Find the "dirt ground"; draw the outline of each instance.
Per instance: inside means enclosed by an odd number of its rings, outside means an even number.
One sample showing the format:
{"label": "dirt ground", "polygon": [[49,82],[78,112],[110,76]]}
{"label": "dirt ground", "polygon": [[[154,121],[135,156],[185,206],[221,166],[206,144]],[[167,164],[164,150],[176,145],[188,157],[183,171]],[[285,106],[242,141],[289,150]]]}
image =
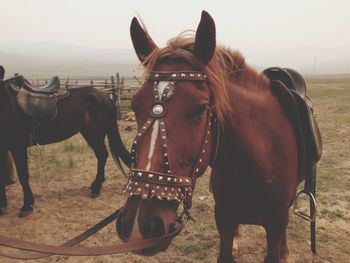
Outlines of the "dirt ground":
{"label": "dirt ground", "polygon": [[[19,183],[9,186],[7,190],[9,205],[6,214],[0,217],[0,234],[21,239],[52,244],[60,244],[89,227],[121,206],[126,201],[121,189],[124,179],[111,158],[107,159],[106,178],[101,195],[93,200],[89,195],[89,185],[93,181],[96,170],[96,161],[92,151],[80,135],[78,135],[68,140],[60,143],[42,147],[42,157],[36,156],[38,152],[35,148],[30,151],[30,183],[36,200],[34,213],[25,218],[18,218],[17,214],[22,204],[22,193]],[[343,263],[350,262],[350,149],[350,77],[323,77],[308,79],[310,96],[313,102],[323,136],[324,144],[324,155],[318,167],[318,222],[317,227],[318,255],[313,256],[309,248],[309,229],[307,223],[291,214],[288,229],[288,237],[291,262],[301,263],[312,262],[326,262]],[[198,223],[191,223],[185,231],[174,240],[168,250],[155,256],[145,258],[128,253],[117,255],[90,257],[65,257],[57,256],[34,261],[39,262],[101,263],[109,262],[215,262],[218,254],[219,239],[214,220],[213,209],[213,199],[208,189],[208,172],[199,180],[194,196],[192,213]],[[255,226],[242,226],[241,237],[236,255],[238,263],[262,262],[266,252],[265,234],[262,228]],[[114,223],[82,244],[84,245],[98,245],[119,243]],[[135,123],[122,121],[120,127],[123,139],[129,146],[135,133]],[[0,258],[0,263],[22,262],[10,259]],[[125,130],[130,126],[132,131]]]}

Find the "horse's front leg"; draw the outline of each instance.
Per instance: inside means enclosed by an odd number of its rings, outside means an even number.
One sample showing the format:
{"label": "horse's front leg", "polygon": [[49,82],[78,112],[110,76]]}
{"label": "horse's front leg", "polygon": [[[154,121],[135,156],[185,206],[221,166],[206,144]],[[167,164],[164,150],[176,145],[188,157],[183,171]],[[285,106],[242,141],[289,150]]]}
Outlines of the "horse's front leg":
{"label": "horse's front leg", "polygon": [[280,253],[280,263],[289,263],[289,251],[287,241],[287,232],[285,228],[285,231],[283,233],[281,242]]}
{"label": "horse's front leg", "polygon": [[4,210],[7,206],[6,189],[6,176],[7,170],[6,172],[7,162],[7,151],[3,149],[0,149],[0,215],[4,214]]}
{"label": "horse's front leg", "polygon": [[33,210],[34,201],[34,197],[29,184],[28,160],[27,157],[27,148],[25,147],[21,147],[14,149],[12,152],[16,167],[20,183],[22,187],[23,193],[23,198],[24,200],[22,208],[20,210],[19,217],[24,217],[30,214]]}
{"label": "horse's front leg", "polygon": [[286,238],[286,230],[288,222],[288,213],[279,220],[273,220],[270,224],[265,226],[267,237],[267,255],[265,259],[265,263],[283,263],[288,262],[288,250]]}
{"label": "horse's front leg", "polygon": [[235,236],[238,232],[238,227],[239,225],[234,223],[232,220],[229,220],[230,217],[227,216],[227,211],[224,207],[220,207],[220,205],[219,204],[215,204],[215,218],[220,237],[220,250],[217,262],[220,263],[231,263],[235,262],[232,254],[233,242]]}

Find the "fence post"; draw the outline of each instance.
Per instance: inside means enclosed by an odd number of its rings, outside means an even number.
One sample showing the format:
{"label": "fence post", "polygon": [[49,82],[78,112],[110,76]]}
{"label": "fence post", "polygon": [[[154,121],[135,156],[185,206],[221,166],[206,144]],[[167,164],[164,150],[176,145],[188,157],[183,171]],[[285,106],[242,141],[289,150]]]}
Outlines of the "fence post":
{"label": "fence post", "polygon": [[105,81],[104,89],[108,89],[108,82],[106,78],[105,80],[104,83]]}
{"label": "fence post", "polygon": [[120,82],[120,76],[118,71],[116,74],[116,88],[114,92],[115,92],[116,100],[117,109],[116,107],[117,115],[118,120],[120,120],[121,119],[120,108],[121,107],[119,98]]}
{"label": "fence post", "polygon": [[122,77],[120,83],[118,91],[117,89],[118,95],[117,93],[118,105],[118,111],[119,121],[121,118],[121,97],[122,91],[124,87],[124,77]]}
{"label": "fence post", "polygon": [[111,85],[112,83],[111,89],[109,93],[109,95],[113,103],[116,108],[116,111],[118,106],[116,103],[117,103],[116,99],[116,95],[115,91],[116,89],[115,80],[114,76],[111,76]]}
{"label": "fence post", "polygon": [[65,86],[66,90],[69,86],[69,78],[68,76],[66,80]]}

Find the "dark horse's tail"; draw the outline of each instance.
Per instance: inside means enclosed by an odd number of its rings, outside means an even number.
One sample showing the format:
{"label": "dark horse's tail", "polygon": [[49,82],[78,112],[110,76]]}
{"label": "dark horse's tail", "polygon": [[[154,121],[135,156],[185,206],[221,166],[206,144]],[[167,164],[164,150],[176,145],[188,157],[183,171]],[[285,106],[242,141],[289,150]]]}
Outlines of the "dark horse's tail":
{"label": "dark horse's tail", "polygon": [[131,156],[129,152],[126,148],[122,141],[117,125],[113,125],[109,130],[107,134],[108,139],[112,155],[117,165],[125,176],[125,172],[120,162],[120,158],[129,168],[131,164]]}

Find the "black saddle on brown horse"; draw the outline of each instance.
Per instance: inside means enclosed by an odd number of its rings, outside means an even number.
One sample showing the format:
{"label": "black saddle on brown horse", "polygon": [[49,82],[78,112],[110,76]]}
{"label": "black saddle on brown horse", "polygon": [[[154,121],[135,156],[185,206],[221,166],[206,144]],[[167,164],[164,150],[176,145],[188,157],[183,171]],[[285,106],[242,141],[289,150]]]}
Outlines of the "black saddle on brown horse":
{"label": "black saddle on brown horse", "polygon": [[60,82],[58,77],[53,77],[45,86],[41,87],[37,87],[32,84],[22,76],[16,76],[8,81],[8,86],[15,95],[15,103],[22,112],[23,113],[28,116],[39,122],[50,122],[56,117],[57,113],[57,101],[64,98],[68,95],[68,89],[60,87]]}
{"label": "black saddle on brown horse", "polygon": [[[298,168],[299,180],[305,179],[305,185],[303,190],[299,191],[295,198],[293,213],[310,222],[311,236],[311,251],[316,254],[316,213],[317,209],[316,200],[316,163],[320,160],[322,153],[322,140],[319,128],[313,113],[313,107],[311,101],[307,95],[306,86],[304,79],[297,71],[288,68],[272,67],[262,71],[271,80],[271,90],[278,99],[294,127],[298,143]],[[298,197],[305,194],[309,197],[310,207],[309,214],[304,212],[298,206]]]}
{"label": "black saddle on brown horse", "polygon": [[315,118],[313,112],[313,108],[312,103],[306,93],[306,85],[304,80],[302,76],[296,71],[292,69],[275,67],[270,68],[266,69],[262,72],[272,81],[279,81],[281,85],[276,85],[283,89],[288,89],[291,93],[296,101],[298,114],[297,118],[300,123],[301,128],[304,139],[306,149],[306,157],[309,161],[313,161],[318,162],[322,154],[322,141],[319,129]]}

